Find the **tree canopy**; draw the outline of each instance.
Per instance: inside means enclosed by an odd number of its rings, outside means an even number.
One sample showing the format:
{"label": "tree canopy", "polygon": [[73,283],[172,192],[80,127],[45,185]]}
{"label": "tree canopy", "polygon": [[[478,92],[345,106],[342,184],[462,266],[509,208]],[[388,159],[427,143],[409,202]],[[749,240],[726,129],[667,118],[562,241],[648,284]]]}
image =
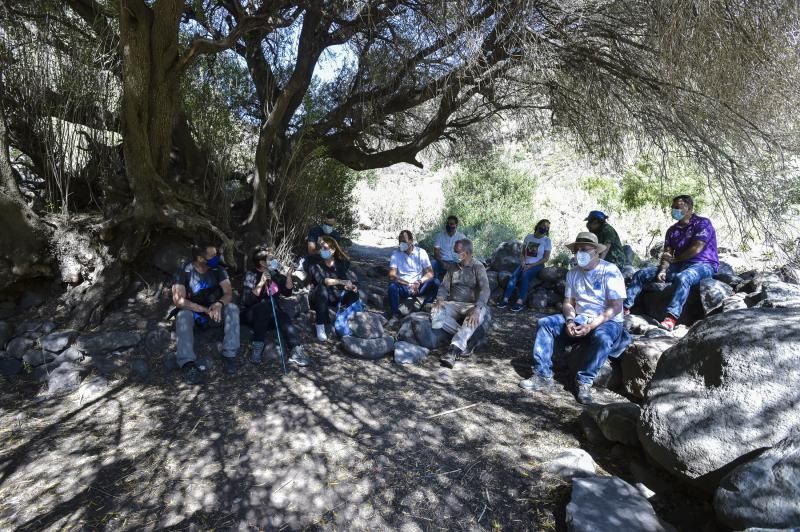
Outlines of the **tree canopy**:
{"label": "tree canopy", "polygon": [[417,0],[270,2],[235,0],[10,0],[0,5],[0,105],[3,123],[3,167],[3,198],[27,212],[32,223],[51,212],[91,212],[100,217],[93,229],[115,245],[114,255],[132,261],[151,232],[162,229],[215,235],[228,245],[265,235],[277,240],[306,223],[350,185],[344,168],[363,171],[402,162],[420,165],[418,154],[430,146],[447,146],[454,153],[478,149],[512,125],[515,136],[543,130],[566,136],[597,156],[621,159],[628,150],[646,148],[692,156],[704,167],[720,196],[752,215],[780,215],[797,199],[797,126],[800,20],[797,1],[728,1],[518,0],[421,2]]}

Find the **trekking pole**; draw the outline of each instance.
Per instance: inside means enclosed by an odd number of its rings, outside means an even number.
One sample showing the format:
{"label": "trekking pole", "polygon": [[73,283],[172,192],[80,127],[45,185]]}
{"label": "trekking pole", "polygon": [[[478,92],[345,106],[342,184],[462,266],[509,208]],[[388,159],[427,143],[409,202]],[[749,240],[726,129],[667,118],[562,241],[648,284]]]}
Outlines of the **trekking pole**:
{"label": "trekking pole", "polygon": [[288,374],[282,343],[279,323],[275,304],[273,299],[273,295],[268,287],[268,292],[276,328],[276,335],[278,340],[279,354],[282,367],[284,375]]}

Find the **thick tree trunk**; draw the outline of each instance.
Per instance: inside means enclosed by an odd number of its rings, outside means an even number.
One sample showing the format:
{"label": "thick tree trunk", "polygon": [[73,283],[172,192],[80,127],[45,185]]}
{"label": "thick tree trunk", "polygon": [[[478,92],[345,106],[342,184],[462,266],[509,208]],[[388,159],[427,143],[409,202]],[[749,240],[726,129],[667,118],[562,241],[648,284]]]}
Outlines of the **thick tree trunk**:
{"label": "thick tree trunk", "polygon": [[137,224],[149,225],[157,215],[162,198],[174,196],[164,179],[168,171],[172,132],[175,120],[179,84],[177,39],[181,12],[184,6],[182,0],[158,0],[151,9],[143,0],[121,0],[120,5],[120,33],[123,52],[123,130],[126,171],[134,199],[133,214]]}
{"label": "thick tree trunk", "polygon": [[9,137],[4,109],[0,104],[0,225],[3,229],[0,233],[0,289],[6,288],[18,280],[24,278],[52,275],[48,253],[48,230],[35,213],[28,207],[19,189],[13,168],[10,162]]}

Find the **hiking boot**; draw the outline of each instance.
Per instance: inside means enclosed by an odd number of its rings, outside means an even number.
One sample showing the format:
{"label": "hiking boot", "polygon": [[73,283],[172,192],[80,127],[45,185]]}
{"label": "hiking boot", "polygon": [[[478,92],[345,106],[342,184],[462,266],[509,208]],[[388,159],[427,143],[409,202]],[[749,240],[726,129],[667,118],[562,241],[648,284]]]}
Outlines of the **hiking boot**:
{"label": "hiking boot", "polygon": [[324,324],[317,324],[316,327],[316,336],[318,341],[321,342],[326,342],[328,338],[326,333],[325,326]]}
{"label": "hiking boot", "polygon": [[502,309],[507,307],[508,305],[508,301],[504,299],[503,299],[496,304],[496,308]]}
{"label": "hiking boot", "polygon": [[188,362],[182,366],[181,370],[183,379],[187,384],[194,385],[205,384],[205,375],[194,362]]}
{"label": "hiking boot", "polygon": [[222,364],[224,373],[231,376],[236,374],[237,372],[235,357],[222,357]]}
{"label": "hiking boot", "polygon": [[514,312],[520,312],[522,309],[523,311],[523,305],[519,303],[515,303],[511,308],[511,311]]}
{"label": "hiking boot", "polygon": [[668,314],[664,319],[664,320],[659,323],[660,327],[668,331],[672,331],[675,327],[677,321],[676,318]]}
{"label": "hiking boot", "polygon": [[587,384],[576,382],[576,398],[578,402],[583,405],[588,405],[593,403],[592,392],[591,393],[592,386],[591,384]]}
{"label": "hiking boot", "polygon": [[557,389],[553,377],[547,378],[534,373],[530,378],[519,381],[519,386],[525,390],[530,391],[549,391]]}
{"label": "hiking boot", "polygon": [[293,363],[301,367],[305,367],[310,365],[311,361],[305,353],[302,346],[296,346],[291,350],[291,354],[289,358],[289,362]]}
{"label": "hiking boot", "polygon": [[447,353],[440,358],[440,362],[442,366],[452,369],[455,365],[456,361],[463,355],[462,350],[458,346],[452,345],[448,349]]}
{"label": "hiking boot", "polygon": [[265,343],[263,342],[254,341],[251,344],[250,362],[254,364],[262,364],[262,355],[265,348]]}

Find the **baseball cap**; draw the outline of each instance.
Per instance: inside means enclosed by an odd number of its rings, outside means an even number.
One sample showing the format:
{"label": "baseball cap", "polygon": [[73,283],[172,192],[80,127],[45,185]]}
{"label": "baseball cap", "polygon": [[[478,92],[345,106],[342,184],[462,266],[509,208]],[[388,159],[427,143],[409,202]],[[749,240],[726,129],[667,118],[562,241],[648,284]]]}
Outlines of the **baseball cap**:
{"label": "baseball cap", "polygon": [[595,218],[599,220],[605,220],[609,217],[603,212],[598,210],[594,210],[589,212],[589,214],[585,220],[586,221],[591,220],[589,219]]}

